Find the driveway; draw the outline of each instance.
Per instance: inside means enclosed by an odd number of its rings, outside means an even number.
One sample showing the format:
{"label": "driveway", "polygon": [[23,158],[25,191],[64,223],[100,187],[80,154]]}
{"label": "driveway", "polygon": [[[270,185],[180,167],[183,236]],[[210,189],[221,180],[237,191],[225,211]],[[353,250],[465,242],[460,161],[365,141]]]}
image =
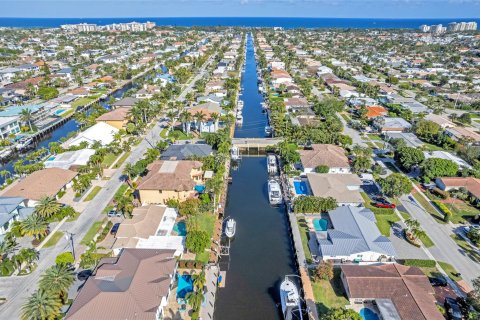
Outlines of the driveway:
{"label": "driveway", "polygon": [[414,246],[410,244],[405,240],[403,230],[405,226],[403,222],[400,221],[393,224],[391,230],[391,234],[389,238],[393,245],[395,249],[396,253],[396,259],[429,259],[426,253],[420,248]]}

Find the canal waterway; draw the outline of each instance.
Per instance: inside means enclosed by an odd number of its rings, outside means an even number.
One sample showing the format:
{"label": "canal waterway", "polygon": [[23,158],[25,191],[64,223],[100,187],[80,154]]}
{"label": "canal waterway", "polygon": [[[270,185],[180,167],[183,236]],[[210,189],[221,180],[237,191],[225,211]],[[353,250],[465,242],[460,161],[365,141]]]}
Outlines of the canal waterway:
{"label": "canal waterway", "polygon": [[[288,218],[284,206],[274,207],[270,206],[268,200],[267,184],[268,178],[266,157],[243,157],[236,168],[231,172],[232,182],[229,189],[225,211],[225,216],[231,217],[237,221],[235,237],[230,244],[230,255],[220,257],[220,268],[227,271],[226,276],[225,287],[219,290],[216,301],[214,318],[219,320],[228,319],[282,319],[279,292],[279,286],[285,275],[297,274],[292,241],[290,235]],[[263,137],[266,117],[262,112],[260,102],[262,101],[257,88],[256,65],[253,53],[253,41],[249,35],[247,49],[247,62],[245,74],[242,83],[244,90],[244,126],[235,129],[235,137]]]}
{"label": "canal waterway", "polygon": [[246,51],[246,60],[245,70],[241,82],[241,86],[243,93],[239,98],[239,99],[244,101],[243,116],[243,126],[236,125],[234,136],[240,138],[265,137],[265,127],[267,124],[267,114],[262,112],[261,104],[264,100],[262,95],[258,92],[257,75],[257,63],[255,58],[253,37],[249,34],[247,38]]}

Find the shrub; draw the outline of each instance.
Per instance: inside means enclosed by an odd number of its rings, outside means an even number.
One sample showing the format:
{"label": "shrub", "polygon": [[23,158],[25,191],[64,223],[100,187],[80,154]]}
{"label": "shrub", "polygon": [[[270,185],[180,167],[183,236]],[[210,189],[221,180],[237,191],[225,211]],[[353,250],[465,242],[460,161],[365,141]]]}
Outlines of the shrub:
{"label": "shrub", "polygon": [[326,165],[320,165],[316,167],[315,170],[316,173],[328,173],[329,171],[329,167]]}
{"label": "shrub", "polygon": [[193,230],[189,232],[188,233],[186,239],[186,246],[188,250],[194,253],[199,253],[204,252],[208,245],[209,245],[210,241],[209,235],[204,231],[197,230]]}
{"label": "shrub", "polygon": [[402,260],[399,260],[402,264],[406,266],[425,267],[434,267],[436,266],[436,262],[435,260],[421,259],[406,259]]}
{"label": "shrub", "polygon": [[113,226],[113,222],[112,221],[108,221],[105,227],[104,227],[102,231],[97,238],[96,242],[100,242],[104,240]]}
{"label": "shrub", "polygon": [[321,261],[317,267],[315,271],[315,275],[318,279],[325,280],[332,280],[334,276],[333,267],[333,262],[330,260],[326,261]]}
{"label": "shrub", "polygon": [[337,203],[335,199],[331,197],[324,198],[312,196],[300,196],[293,201],[294,213],[312,213],[325,212],[333,209],[337,207]]}
{"label": "shrub", "polygon": [[438,196],[443,199],[448,199],[449,197],[449,193],[438,188],[434,188],[433,190],[432,188],[432,193]]}
{"label": "shrub", "polygon": [[58,265],[62,265],[73,264],[74,262],[74,258],[71,252],[63,252],[56,257],[55,262]]}
{"label": "shrub", "polygon": [[452,213],[448,207],[445,204],[438,200],[434,200],[433,202],[436,206],[444,215],[444,221],[447,222],[449,221],[453,214]]}
{"label": "shrub", "polygon": [[186,266],[187,268],[192,269],[195,267],[195,262],[193,261],[187,261]]}

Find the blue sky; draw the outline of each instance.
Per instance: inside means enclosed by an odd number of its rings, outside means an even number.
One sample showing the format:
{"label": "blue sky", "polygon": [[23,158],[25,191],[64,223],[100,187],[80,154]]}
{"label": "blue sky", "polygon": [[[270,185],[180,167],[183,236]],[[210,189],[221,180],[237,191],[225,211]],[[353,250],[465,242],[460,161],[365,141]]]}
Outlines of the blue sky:
{"label": "blue sky", "polygon": [[480,17],[480,0],[0,0],[0,16],[5,17],[77,17],[81,18],[94,17],[222,17],[230,16],[267,17],[273,16],[282,17],[332,17],[355,18],[455,18]]}

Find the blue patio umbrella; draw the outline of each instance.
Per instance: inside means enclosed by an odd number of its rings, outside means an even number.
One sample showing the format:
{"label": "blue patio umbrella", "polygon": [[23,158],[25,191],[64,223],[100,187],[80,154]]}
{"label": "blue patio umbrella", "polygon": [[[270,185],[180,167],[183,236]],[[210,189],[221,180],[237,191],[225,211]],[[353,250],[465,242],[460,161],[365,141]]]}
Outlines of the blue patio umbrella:
{"label": "blue patio umbrella", "polygon": [[183,275],[185,276],[178,275],[177,294],[177,298],[182,298],[183,300],[187,294],[188,293],[193,291],[193,281],[191,276],[189,275]]}

